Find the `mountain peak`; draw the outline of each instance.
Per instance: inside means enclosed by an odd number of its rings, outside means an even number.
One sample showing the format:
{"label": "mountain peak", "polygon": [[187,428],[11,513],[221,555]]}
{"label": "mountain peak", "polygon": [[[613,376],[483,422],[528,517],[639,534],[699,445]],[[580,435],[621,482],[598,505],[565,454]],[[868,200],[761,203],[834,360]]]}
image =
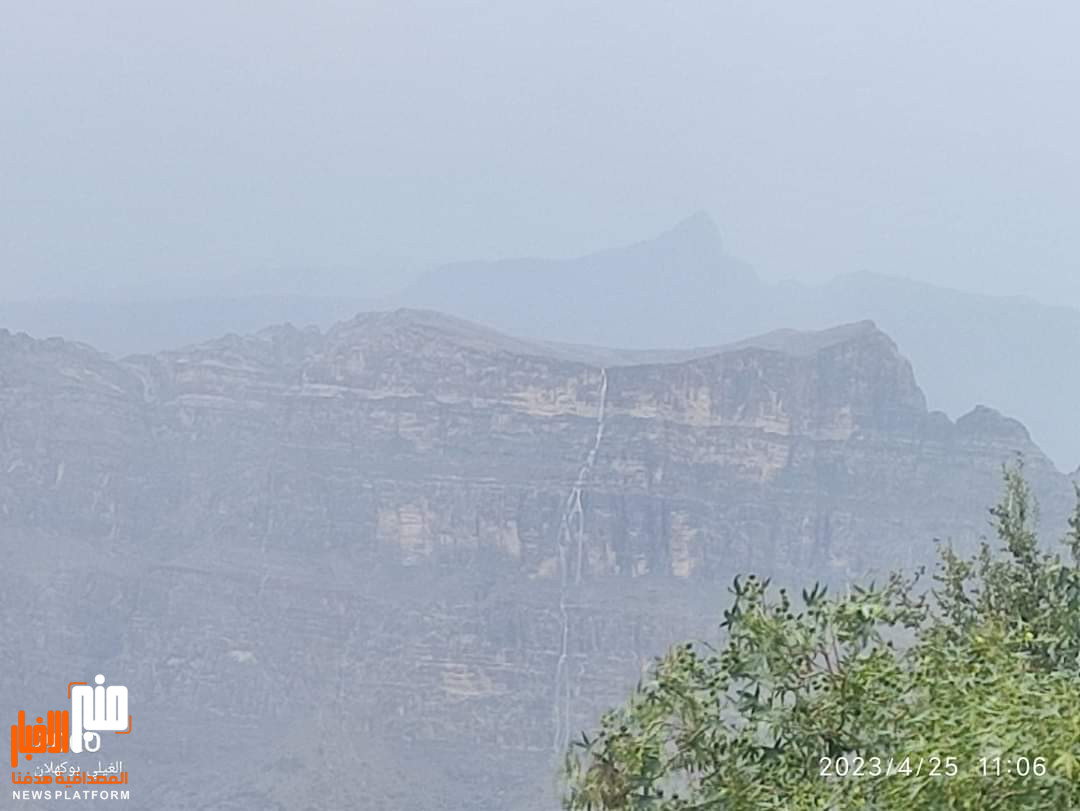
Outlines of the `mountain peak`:
{"label": "mountain peak", "polygon": [[720,228],[706,211],[700,210],[678,222],[672,227],[649,239],[599,254],[601,256],[610,255],[647,257],[651,263],[660,258],[676,258],[680,263],[699,268],[732,264],[732,258],[726,255]]}
{"label": "mountain peak", "polygon": [[711,216],[705,210],[699,210],[681,220],[661,237],[676,237],[682,240],[687,240],[702,243],[714,243],[718,246],[722,246],[723,242],[720,230]]}
{"label": "mountain peak", "polygon": [[1023,450],[1031,440],[1030,434],[1025,426],[1018,420],[1005,416],[998,410],[979,403],[969,412],[957,420],[957,428],[964,432],[989,438],[995,438],[1016,443],[1018,450]]}

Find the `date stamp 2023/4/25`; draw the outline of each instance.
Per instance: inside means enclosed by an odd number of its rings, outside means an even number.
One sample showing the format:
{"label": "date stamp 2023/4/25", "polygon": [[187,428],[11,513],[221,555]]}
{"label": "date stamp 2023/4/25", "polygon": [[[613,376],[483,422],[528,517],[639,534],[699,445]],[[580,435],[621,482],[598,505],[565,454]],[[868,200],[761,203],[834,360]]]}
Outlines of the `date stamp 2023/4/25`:
{"label": "date stamp 2023/4/25", "polygon": [[960,776],[1037,778],[1048,774],[1048,759],[1041,756],[1000,754],[990,757],[975,758],[966,762],[957,757],[943,755],[884,757],[841,756],[837,757],[821,757],[818,764],[820,777],[830,779],[895,777],[926,777],[947,779]]}

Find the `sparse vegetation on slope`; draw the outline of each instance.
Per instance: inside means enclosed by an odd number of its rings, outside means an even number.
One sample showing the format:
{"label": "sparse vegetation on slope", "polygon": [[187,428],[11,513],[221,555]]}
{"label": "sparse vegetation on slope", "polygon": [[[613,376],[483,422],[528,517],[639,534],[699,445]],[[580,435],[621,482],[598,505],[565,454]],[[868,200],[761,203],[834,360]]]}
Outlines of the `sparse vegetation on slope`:
{"label": "sparse vegetation on slope", "polygon": [[1080,498],[1061,554],[1041,550],[1034,529],[1035,503],[1019,467],[1006,469],[1003,499],[991,512],[999,547],[986,542],[975,556],[963,559],[945,546],[929,589],[919,573],[833,597],[815,585],[796,598],[752,576],[737,579],[724,621],[725,641],[718,649],[686,643],[664,656],[626,704],[608,713],[597,731],[584,734],[568,753],[566,808],[576,811],[738,809],[1068,809],[1080,804]]}

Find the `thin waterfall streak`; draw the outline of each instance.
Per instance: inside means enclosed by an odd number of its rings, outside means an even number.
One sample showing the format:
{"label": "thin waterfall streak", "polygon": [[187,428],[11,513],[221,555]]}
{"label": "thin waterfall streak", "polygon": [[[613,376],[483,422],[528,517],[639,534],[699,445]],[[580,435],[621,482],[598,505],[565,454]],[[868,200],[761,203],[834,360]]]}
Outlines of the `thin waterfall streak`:
{"label": "thin waterfall streak", "polygon": [[560,579],[559,614],[561,625],[560,651],[556,669],[553,690],[554,704],[553,711],[554,733],[552,748],[557,754],[569,746],[572,690],[568,664],[569,638],[569,615],[567,602],[569,579],[567,554],[576,538],[577,544],[574,578],[574,586],[581,585],[585,555],[584,540],[585,531],[583,491],[592,473],[604,433],[608,384],[607,371],[604,367],[601,372],[597,425],[594,439],[567,498],[560,523],[558,541],[558,562]]}

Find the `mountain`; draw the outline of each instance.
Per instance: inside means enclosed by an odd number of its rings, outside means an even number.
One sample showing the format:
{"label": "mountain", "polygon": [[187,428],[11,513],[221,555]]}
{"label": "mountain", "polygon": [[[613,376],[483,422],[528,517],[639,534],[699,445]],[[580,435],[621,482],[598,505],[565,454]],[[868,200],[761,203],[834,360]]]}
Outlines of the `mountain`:
{"label": "mountain", "polygon": [[[186,296],[140,289],[139,295],[94,301],[80,299],[0,302],[0,325],[42,336],[57,335],[88,343],[117,356],[196,344],[226,332],[251,333],[268,323],[289,322],[325,329],[360,310],[403,307],[435,309],[554,346],[563,343],[625,349],[592,351],[591,358],[613,358],[631,348],[670,358],[681,352],[700,353],[750,335],[786,328],[818,330],[840,323],[872,320],[900,343],[917,368],[931,407],[957,418],[974,402],[989,403],[1020,418],[1061,470],[1076,470],[1080,461],[1080,432],[1073,430],[1075,403],[1080,402],[1080,384],[1070,372],[1080,354],[1080,310],[1044,305],[1026,298],[979,295],[872,273],[847,274],[820,285],[768,284],[725,250],[718,227],[701,211],[660,236],[629,246],[567,260],[535,259],[456,263],[421,274],[396,296],[365,286],[362,269],[241,275],[228,285],[208,285],[204,296]],[[374,258],[369,267],[407,279],[417,276],[415,264]]]}
{"label": "mountain", "polygon": [[849,319],[854,312],[873,319],[900,343],[918,370],[933,405],[952,414],[961,414],[973,400],[991,404],[1021,419],[1062,470],[1076,470],[1080,459],[1080,433],[1074,430],[1076,403],[1080,401],[1080,383],[1070,371],[1080,356],[1080,310],[1062,306],[1048,306],[1027,298],[980,295],[869,273],[845,275],[817,288],[793,286],[778,293],[775,311],[782,319],[785,312],[791,316],[789,323],[810,329]]}
{"label": "mountain", "polygon": [[978,295],[871,273],[848,274],[821,285],[769,284],[725,251],[718,229],[706,215],[700,212],[659,237],[620,249],[569,260],[517,260],[449,265],[423,275],[394,300],[396,304],[437,309],[520,335],[554,341],[637,348],[714,346],[748,335],[786,327],[818,330],[833,324],[871,319],[899,342],[920,372],[931,405],[956,417],[973,401],[991,403],[1021,418],[1062,470],[1074,470],[1080,462],[1080,432],[1074,430],[1076,403],[1080,402],[1080,380],[1070,373],[1080,352],[1080,310],[1043,305],[1026,298]]}
{"label": "mountain", "polygon": [[345,296],[286,294],[243,294],[238,292],[224,295],[113,298],[98,300],[72,298],[0,302],[0,324],[12,331],[45,336],[64,336],[119,357],[137,352],[159,351],[199,343],[228,332],[243,333],[256,331],[271,323],[291,322],[325,327],[373,305],[360,298]]}
{"label": "mountain", "polygon": [[987,527],[987,508],[998,496],[1001,464],[1022,452],[1049,531],[1063,527],[1073,491],[1018,422],[984,406],[955,421],[928,409],[912,367],[889,336],[868,320],[813,333],[785,330],[707,350],[668,352],[602,349],[516,338],[436,312],[366,312],[323,331],[283,326],[117,361],[85,345],[0,331],[0,540],[7,575],[0,593],[0,650],[16,652],[0,677],[5,713],[53,705],[67,682],[98,672],[129,686],[136,733],[109,746],[134,775],[137,804],[157,809],[555,809],[557,751],[632,685],[648,661],[677,639],[714,635],[732,574],[751,570],[786,582],[817,577],[836,583],[932,560],[934,537],[968,548]]}
{"label": "mountain", "polygon": [[751,334],[758,318],[754,313],[762,287],[752,269],[725,253],[716,225],[701,212],[657,238],[625,247],[570,260],[527,259],[453,264],[422,275],[397,298],[404,306],[436,309],[494,326],[515,334],[576,343],[637,348],[686,347],[714,344]]}

